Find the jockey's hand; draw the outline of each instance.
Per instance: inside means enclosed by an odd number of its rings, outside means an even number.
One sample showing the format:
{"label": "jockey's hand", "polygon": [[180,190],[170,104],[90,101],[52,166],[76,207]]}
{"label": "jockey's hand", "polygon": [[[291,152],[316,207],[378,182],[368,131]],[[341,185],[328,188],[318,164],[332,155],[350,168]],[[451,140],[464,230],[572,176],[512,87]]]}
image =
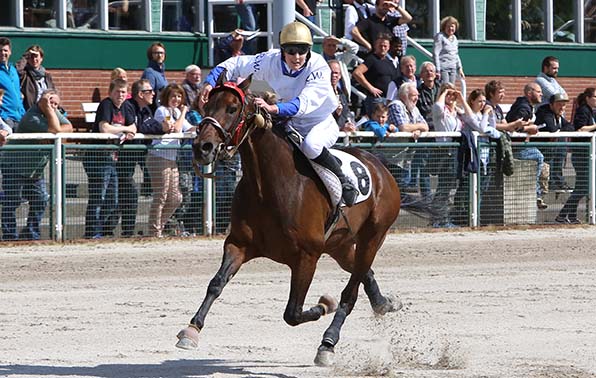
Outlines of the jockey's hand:
{"label": "jockey's hand", "polygon": [[259,97],[258,97],[254,99],[254,104],[264,109],[270,114],[277,114],[278,112],[278,108],[276,104],[269,104],[263,99]]}
{"label": "jockey's hand", "polygon": [[210,91],[211,91],[213,87],[209,84],[205,84],[202,89],[200,94],[199,101],[199,109],[203,109],[204,105],[208,100]]}

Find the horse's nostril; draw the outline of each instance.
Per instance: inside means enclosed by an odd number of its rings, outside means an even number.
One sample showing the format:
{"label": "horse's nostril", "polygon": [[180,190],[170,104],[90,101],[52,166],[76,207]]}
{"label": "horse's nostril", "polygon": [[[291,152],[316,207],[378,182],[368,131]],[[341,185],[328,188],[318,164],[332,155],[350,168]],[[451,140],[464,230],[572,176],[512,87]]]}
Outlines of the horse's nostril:
{"label": "horse's nostril", "polygon": [[213,144],[209,142],[206,142],[201,144],[201,150],[204,152],[211,152],[213,149]]}

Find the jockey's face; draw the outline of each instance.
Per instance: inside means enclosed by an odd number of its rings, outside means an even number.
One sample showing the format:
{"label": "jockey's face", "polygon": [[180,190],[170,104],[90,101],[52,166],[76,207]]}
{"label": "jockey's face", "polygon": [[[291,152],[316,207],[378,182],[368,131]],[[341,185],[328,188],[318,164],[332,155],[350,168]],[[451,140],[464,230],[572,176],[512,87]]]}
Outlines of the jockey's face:
{"label": "jockey's face", "polygon": [[291,70],[296,71],[303,67],[306,61],[309,49],[306,45],[290,45],[283,48],[284,58],[285,62]]}

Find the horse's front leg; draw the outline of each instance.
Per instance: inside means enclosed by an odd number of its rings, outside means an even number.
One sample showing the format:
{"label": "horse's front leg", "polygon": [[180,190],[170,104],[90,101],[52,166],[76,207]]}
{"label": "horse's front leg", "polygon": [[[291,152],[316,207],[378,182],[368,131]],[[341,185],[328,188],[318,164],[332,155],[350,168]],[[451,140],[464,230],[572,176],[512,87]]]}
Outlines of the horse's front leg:
{"label": "horse's front leg", "polygon": [[191,320],[189,326],[179,332],[177,336],[179,340],[175,346],[184,349],[195,349],[198,345],[199,332],[204,327],[204,320],[212,304],[221,294],[225,286],[237,272],[241,266],[246,260],[246,248],[235,245],[235,244],[226,242],[224,249],[224,253],[221,265],[218,271],[209,283],[206,295],[202,303],[197,312]]}
{"label": "horse's front leg", "polygon": [[284,314],[284,319],[288,325],[295,326],[306,322],[318,320],[322,316],[335,311],[337,307],[337,302],[333,297],[326,295],[321,296],[318,304],[303,312],[303,307],[305,298],[312,281],[316,267],[317,262],[317,258],[311,255],[303,254],[303,258],[300,259],[296,266],[291,266],[291,286],[289,299]]}

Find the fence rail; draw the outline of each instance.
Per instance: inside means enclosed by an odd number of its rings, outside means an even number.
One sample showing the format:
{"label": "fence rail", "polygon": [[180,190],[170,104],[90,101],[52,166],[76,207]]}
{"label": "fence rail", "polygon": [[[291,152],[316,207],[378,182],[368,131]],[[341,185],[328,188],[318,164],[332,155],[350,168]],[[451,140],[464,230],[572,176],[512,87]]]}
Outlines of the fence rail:
{"label": "fence rail", "polygon": [[[160,173],[146,163],[146,155],[159,155],[171,150],[176,159],[180,180],[181,202],[164,230],[167,235],[209,235],[227,232],[234,187],[241,177],[240,160],[203,168],[208,171],[214,168],[219,179],[198,178],[192,170],[190,144],[169,148],[156,148],[144,143],[154,139],[177,139],[188,141],[195,136],[191,132],[156,136],[137,134],[135,138],[139,144],[120,144],[118,135],[86,133],[65,133],[60,134],[14,134],[8,137],[9,142],[0,149],[2,174],[2,240],[15,238],[9,230],[10,211],[4,209],[16,208],[16,229],[21,231],[21,238],[32,238],[29,229],[37,199],[47,196],[43,209],[34,211],[40,218],[40,239],[69,240],[90,236],[88,226],[90,214],[89,203],[91,182],[96,163],[103,167],[104,158],[119,156],[113,163],[114,173],[120,180],[117,189],[106,186],[105,191],[115,190],[119,197],[112,201],[110,230],[100,233],[99,237],[148,235],[152,234],[151,213],[162,187],[147,188]],[[499,225],[553,224],[568,202],[575,202],[569,217],[591,224],[596,224],[595,195],[596,137],[591,133],[540,133],[527,140],[526,134],[514,134],[512,146],[515,158],[512,175],[505,175],[497,158],[498,147],[496,142],[486,140],[477,135],[477,149],[481,162],[475,172],[460,178],[456,175],[460,133],[423,132],[416,141],[410,133],[394,133],[379,142],[372,132],[341,133],[337,146],[354,146],[372,152],[384,160],[402,190],[402,200],[407,206],[395,224],[395,228],[412,228]],[[560,175],[563,182],[551,183],[550,189],[541,188],[538,170],[543,161],[550,162],[551,180]],[[125,230],[125,213],[134,207],[132,235]],[[20,171],[40,164],[43,174],[28,177]],[[44,189],[41,197],[34,195],[41,185]],[[451,142],[436,142],[437,138],[450,138]],[[575,188],[575,194],[565,188],[562,183]],[[539,197],[548,208],[538,208]],[[103,192],[99,194],[99,201],[108,201]],[[536,150],[544,159],[537,159]],[[121,173],[128,168],[129,175]]]}

